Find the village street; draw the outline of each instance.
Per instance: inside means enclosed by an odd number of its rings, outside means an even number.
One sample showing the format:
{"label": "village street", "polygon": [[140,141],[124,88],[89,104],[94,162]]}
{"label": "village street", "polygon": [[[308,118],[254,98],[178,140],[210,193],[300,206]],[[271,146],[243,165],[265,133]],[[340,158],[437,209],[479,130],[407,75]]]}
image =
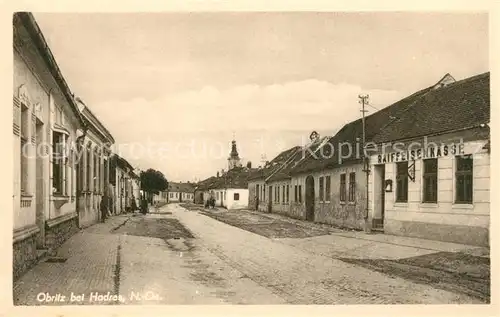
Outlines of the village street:
{"label": "village street", "polygon": [[[482,249],[450,244],[416,241],[410,239],[391,241],[384,235],[367,239],[356,233],[345,232],[326,226],[284,220],[274,215],[259,215],[248,211],[205,210],[200,207],[186,209],[177,204],[168,204],[155,213],[145,215],[129,214],[115,216],[103,224],[97,224],[82,231],[69,239],[58,251],[57,257],[41,262],[17,281],[14,286],[15,305],[164,304],[375,304],[483,303],[489,302],[489,259]],[[404,262],[404,258],[420,258],[438,253],[442,261],[432,260],[435,266],[415,270],[418,260]],[[450,272],[444,267],[452,255],[454,267],[464,272]],[[464,264],[471,259],[476,262],[473,268]],[[405,273],[409,266],[412,274]]]}

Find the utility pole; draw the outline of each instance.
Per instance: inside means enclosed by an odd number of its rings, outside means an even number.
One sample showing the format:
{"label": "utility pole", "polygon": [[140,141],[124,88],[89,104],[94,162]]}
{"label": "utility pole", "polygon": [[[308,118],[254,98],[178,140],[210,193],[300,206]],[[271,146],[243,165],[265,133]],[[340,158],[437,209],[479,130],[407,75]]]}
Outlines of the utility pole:
{"label": "utility pole", "polygon": [[369,166],[369,158],[365,155],[366,137],[366,129],[365,114],[367,111],[364,107],[369,104],[369,95],[359,95],[358,98],[360,99],[359,102],[362,106],[361,113],[362,111],[362,128],[363,134],[362,139],[363,137],[362,143],[363,155],[362,153],[363,161],[363,166],[364,166],[363,170],[366,176],[366,204],[364,216],[365,222],[365,233],[371,233],[371,227],[369,213],[369,175],[370,171]]}

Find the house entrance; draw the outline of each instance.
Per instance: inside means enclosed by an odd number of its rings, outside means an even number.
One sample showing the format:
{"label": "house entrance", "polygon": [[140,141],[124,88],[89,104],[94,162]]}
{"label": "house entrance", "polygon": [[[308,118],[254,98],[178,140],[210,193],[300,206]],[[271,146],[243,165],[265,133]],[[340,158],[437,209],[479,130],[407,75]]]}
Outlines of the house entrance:
{"label": "house entrance", "polygon": [[313,176],[310,175],[306,178],[305,195],[306,218],[306,220],[310,221],[314,221],[315,199],[314,180]]}
{"label": "house entrance", "polygon": [[373,207],[374,205],[372,221],[372,226],[374,230],[383,230],[384,226],[385,202],[385,190],[386,192],[385,183],[385,165],[374,165],[374,198]]}

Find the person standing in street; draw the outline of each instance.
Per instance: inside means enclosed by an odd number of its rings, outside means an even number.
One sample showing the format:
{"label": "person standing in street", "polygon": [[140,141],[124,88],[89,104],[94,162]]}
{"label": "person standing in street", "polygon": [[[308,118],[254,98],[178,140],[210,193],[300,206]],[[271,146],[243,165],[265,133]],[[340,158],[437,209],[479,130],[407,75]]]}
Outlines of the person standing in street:
{"label": "person standing in street", "polygon": [[101,199],[100,205],[101,219],[102,223],[103,221],[104,223],[107,218],[108,211],[108,207],[107,205],[108,199],[106,195],[104,195]]}

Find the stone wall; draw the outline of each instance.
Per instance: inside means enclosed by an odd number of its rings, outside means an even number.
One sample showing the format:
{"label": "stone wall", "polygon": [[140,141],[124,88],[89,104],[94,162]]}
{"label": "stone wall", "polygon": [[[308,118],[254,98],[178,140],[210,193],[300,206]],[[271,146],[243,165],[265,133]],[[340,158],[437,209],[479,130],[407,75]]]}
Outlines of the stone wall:
{"label": "stone wall", "polygon": [[47,222],[46,231],[46,244],[49,249],[54,250],[61,246],[68,239],[79,231],[78,224],[78,217],[72,217],[71,219],[52,225]]}
{"label": "stone wall", "polygon": [[13,279],[15,280],[36,264],[37,260],[36,240],[37,240],[39,233],[37,233],[22,240],[18,241],[13,244]]}
{"label": "stone wall", "polygon": [[408,221],[402,221],[390,219],[384,221],[384,232],[389,234],[435,240],[456,243],[480,246],[489,247],[489,232],[488,228],[484,228],[466,225],[454,225],[430,223],[426,222]]}
{"label": "stone wall", "polygon": [[[305,219],[306,182],[307,176],[311,175],[314,179],[315,192],[314,211],[314,222],[329,224],[341,228],[358,229],[360,230],[364,228],[364,217],[366,206],[366,175],[363,171],[362,164],[346,164],[337,168],[295,176],[293,177],[291,182],[292,188],[296,185],[302,185],[302,203],[294,202],[292,195],[291,200],[290,212],[286,214],[292,218]],[[346,198],[348,197],[349,179],[349,173],[355,172],[355,199],[352,201],[340,201],[340,175],[346,173]],[[331,180],[330,187],[330,199],[326,201],[326,194],[323,202],[319,197],[319,178],[329,176]]]}

